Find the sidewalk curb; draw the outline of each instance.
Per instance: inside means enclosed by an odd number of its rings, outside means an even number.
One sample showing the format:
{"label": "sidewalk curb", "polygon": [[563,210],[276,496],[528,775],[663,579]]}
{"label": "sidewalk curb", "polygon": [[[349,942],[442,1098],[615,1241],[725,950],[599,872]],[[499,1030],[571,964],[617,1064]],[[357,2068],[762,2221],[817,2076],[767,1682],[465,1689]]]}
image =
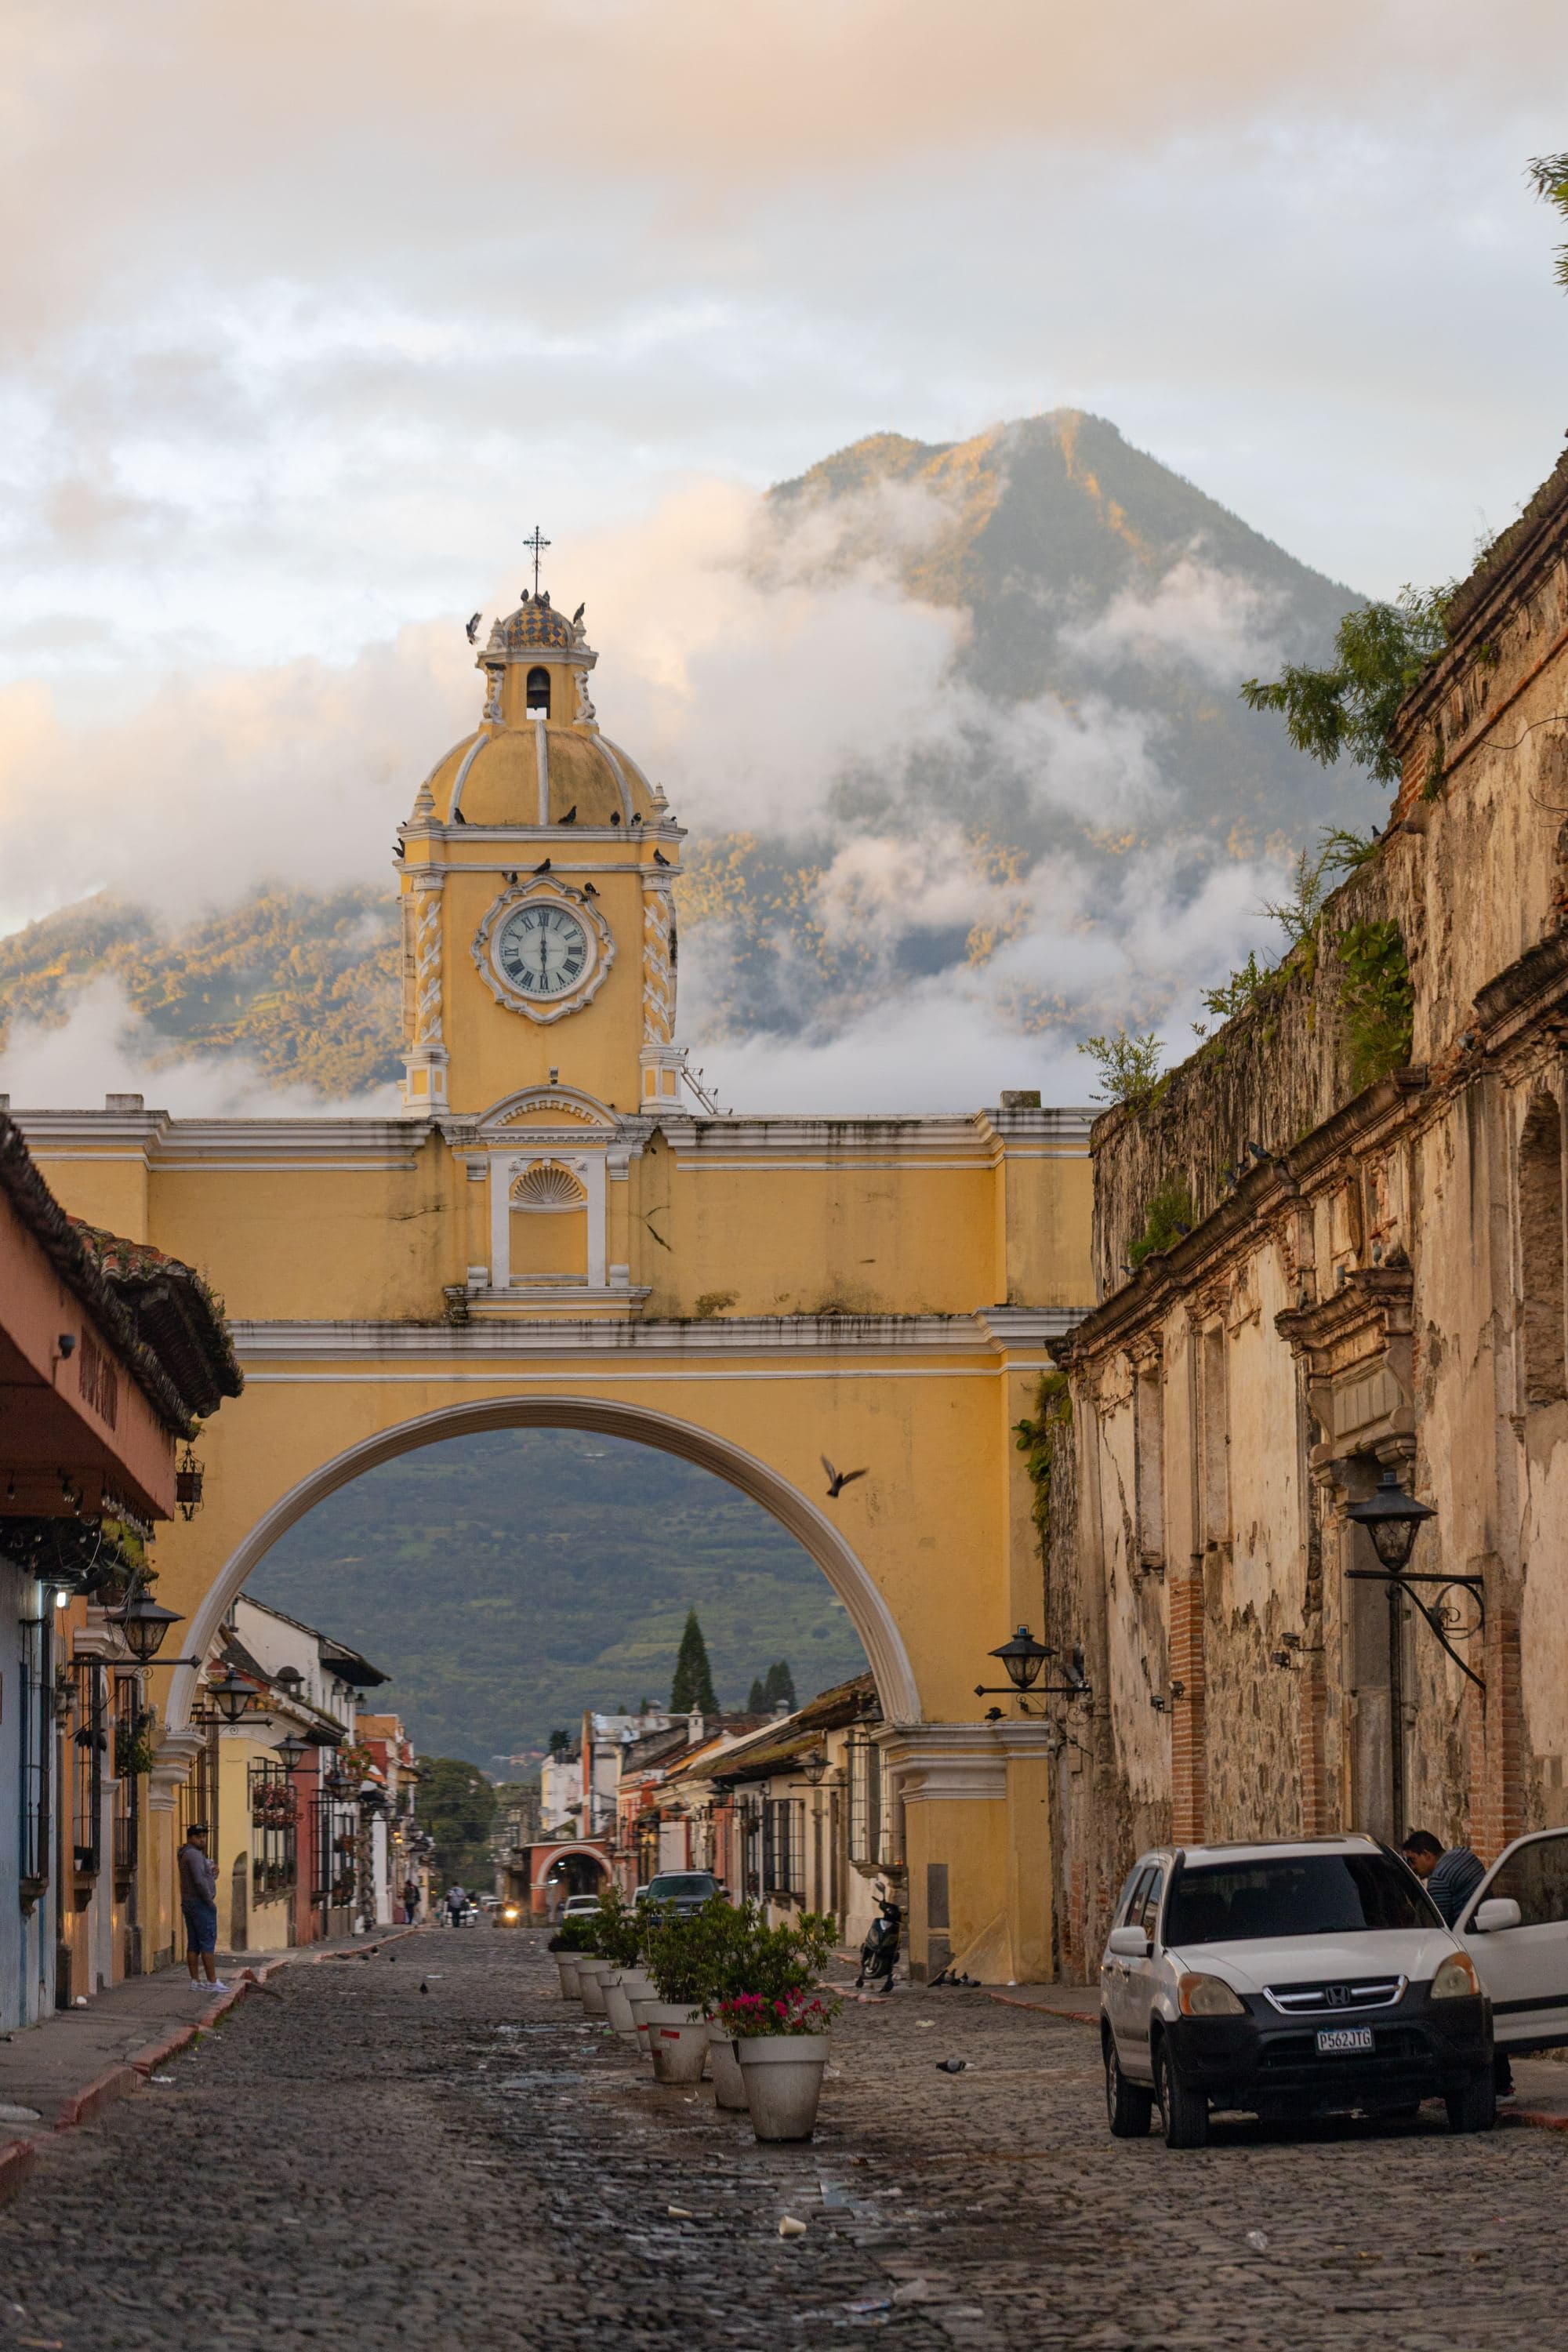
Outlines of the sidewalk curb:
{"label": "sidewalk curb", "polygon": [[1500,2109],[1497,2120],[1500,2125],[1512,2125],[1560,2132],[1568,2132],[1568,2115],[1556,2115],[1538,2110],[1513,2108]]}
{"label": "sidewalk curb", "polygon": [[154,2069],[195,2041],[200,2034],[224,2020],[233,2009],[278,1971],[293,1964],[319,1965],[331,1960],[367,1960],[387,1944],[421,1931],[424,1922],[388,1930],[363,1947],[350,1951],[311,1952],[309,1947],[279,1956],[256,1971],[247,1968],[221,1998],[195,2017],[100,2074],[63,2104],[54,2124],[34,2137],[0,2144],[0,2207],[12,2202],[33,2172],[38,2148],[49,2136],[80,2127],[144,2086]]}
{"label": "sidewalk curb", "polygon": [[20,2191],[33,2170],[36,2158],[36,2144],[28,2140],[17,2140],[0,2146],[0,2206],[9,2204]]}

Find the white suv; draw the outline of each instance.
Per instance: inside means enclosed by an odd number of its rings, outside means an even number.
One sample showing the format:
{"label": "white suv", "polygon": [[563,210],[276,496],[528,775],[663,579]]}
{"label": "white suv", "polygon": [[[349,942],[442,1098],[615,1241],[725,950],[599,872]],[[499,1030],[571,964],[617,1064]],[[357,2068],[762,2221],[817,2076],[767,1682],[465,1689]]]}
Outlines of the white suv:
{"label": "white suv", "polygon": [[1156,1852],[1141,1858],[1121,1890],[1100,1971],[1102,2039],[1110,2127],[1116,2137],[1146,2136],[1157,2103],[1169,2147],[1204,2146],[1211,2107],[1273,2117],[1354,2109],[1412,2114],[1426,2097],[1444,2096],[1453,2130],[1486,2130],[1495,2119],[1492,2021],[1479,1966],[1485,1933],[1468,1953],[1402,1859],[1367,1835]]}

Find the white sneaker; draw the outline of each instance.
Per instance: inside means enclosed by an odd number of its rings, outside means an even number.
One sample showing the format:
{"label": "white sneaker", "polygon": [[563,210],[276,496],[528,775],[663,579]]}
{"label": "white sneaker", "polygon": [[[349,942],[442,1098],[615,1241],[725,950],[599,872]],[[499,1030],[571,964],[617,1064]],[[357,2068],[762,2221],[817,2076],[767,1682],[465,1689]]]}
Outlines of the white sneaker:
{"label": "white sneaker", "polygon": [[208,1984],[206,1989],[209,1992],[216,1993],[225,1992],[231,1989],[226,1981],[220,1979],[213,1979]]}

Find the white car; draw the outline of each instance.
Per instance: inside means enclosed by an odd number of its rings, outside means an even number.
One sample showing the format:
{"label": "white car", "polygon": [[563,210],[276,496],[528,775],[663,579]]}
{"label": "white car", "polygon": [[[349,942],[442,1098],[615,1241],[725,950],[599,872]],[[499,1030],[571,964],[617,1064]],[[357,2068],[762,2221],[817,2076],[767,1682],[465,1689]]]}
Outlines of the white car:
{"label": "white car", "polygon": [[[1212,2108],[1275,2117],[1338,2111],[1412,2114],[1426,2097],[1443,2096],[1453,2130],[1486,2130],[1495,2119],[1492,2000],[1541,1998],[1516,1989],[1552,1969],[1568,2015],[1568,1942],[1559,1941],[1549,1964],[1505,1953],[1510,1936],[1528,1935],[1522,1895],[1542,1877],[1542,1865],[1511,1846],[1489,1875],[1507,1880],[1506,1899],[1492,1899],[1484,1881],[1451,1931],[1403,1858],[1366,1835],[1160,1851],[1141,1857],[1121,1892],[1100,1971],[1102,2042],[1110,2127],[1116,2137],[1146,2136],[1157,2105],[1169,2147],[1202,2147]],[[1529,2021],[1532,2047],[1568,2034],[1556,2009],[1505,2011]]]}
{"label": "white car", "polygon": [[599,1916],[601,1906],[597,1895],[572,1895],[567,1899],[561,1915],[562,1920],[595,1917]]}

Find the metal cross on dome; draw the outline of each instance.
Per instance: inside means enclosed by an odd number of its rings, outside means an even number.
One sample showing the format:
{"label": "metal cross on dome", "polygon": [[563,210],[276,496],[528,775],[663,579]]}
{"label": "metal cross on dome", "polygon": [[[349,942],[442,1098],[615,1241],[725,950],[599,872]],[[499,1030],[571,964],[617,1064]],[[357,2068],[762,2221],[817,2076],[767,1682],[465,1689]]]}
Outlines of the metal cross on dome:
{"label": "metal cross on dome", "polygon": [[533,562],[533,594],[536,602],[539,595],[541,562],[542,551],[553,543],[543,536],[540,526],[536,523],[533,533],[523,541],[524,548],[531,551]]}

